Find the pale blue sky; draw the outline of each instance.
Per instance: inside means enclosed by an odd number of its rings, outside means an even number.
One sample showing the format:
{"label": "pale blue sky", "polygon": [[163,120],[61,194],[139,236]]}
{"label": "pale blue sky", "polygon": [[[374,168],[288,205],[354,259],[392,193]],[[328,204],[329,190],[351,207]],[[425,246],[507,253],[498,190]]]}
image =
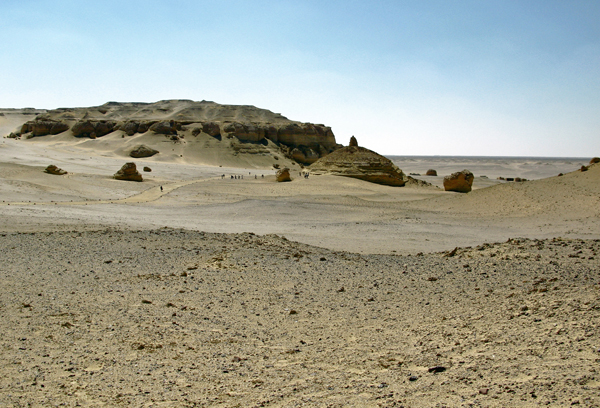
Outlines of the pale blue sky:
{"label": "pale blue sky", "polygon": [[49,108],[99,105],[109,101],[153,102],[163,99],[210,100],[225,104],[248,104],[278,112],[294,120],[331,125],[339,143],[347,144],[353,134],[361,145],[386,155],[437,155],[600,156],[600,0],[380,1],[261,1],[107,0],[95,2],[78,0],[0,0],[0,107],[26,107]]}

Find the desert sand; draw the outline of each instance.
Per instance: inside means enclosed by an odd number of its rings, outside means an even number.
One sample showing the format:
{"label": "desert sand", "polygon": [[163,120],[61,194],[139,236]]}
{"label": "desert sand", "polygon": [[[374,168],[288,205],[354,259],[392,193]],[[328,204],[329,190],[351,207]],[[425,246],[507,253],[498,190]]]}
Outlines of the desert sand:
{"label": "desert sand", "polygon": [[[576,162],[566,175],[548,177],[544,165],[527,164],[527,183],[496,182],[484,157],[470,164],[476,178],[471,194],[446,193],[436,185],[382,186],[358,180],[324,175],[301,178],[299,168],[293,169],[291,183],[275,183],[275,171],[264,163],[223,153],[204,161],[201,149],[183,154],[133,160],[122,151],[112,149],[110,139],[74,141],[59,135],[46,138],[0,140],[0,308],[2,331],[0,406],[299,407],[415,407],[600,406],[600,315],[600,164],[581,172]],[[127,161],[134,161],[143,175],[142,183],[113,180],[112,175]],[[419,172],[436,164],[417,161],[402,170]],[[69,172],[65,177],[42,172],[51,163]],[[501,165],[495,171],[511,176]],[[438,168],[439,178],[450,169]]]}

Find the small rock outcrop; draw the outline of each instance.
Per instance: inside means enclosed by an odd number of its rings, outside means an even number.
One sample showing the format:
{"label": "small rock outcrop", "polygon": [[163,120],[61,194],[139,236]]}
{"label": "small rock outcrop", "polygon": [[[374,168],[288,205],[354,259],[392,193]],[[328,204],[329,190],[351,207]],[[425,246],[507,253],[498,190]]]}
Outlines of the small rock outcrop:
{"label": "small rock outcrop", "polygon": [[349,146],[353,146],[358,147],[357,139],[353,136],[350,139]]}
{"label": "small rock outcrop", "polygon": [[143,171],[146,172],[150,172],[153,170],[149,167],[145,166],[144,168],[143,166]]}
{"label": "small rock outcrop", "polygon": [[130,156],[136,158],[141,158],[150,157],[160,152],[156,150],[149,147],[145,145],[140,145],[129,153]]}
{"label": "small rock outcrop", "polygon": [[122,168],[116,173],[115,173],[113,177],[118,180],[133,181],[141,182],[143,180],[142,176],[137,170],[135,163],[129,162],[122,166]]}
{"label": "small rock outcrop", "polygon": [[278,170],[276,174],[276,178],[277,182],[287,182],[291,181],[290,170],[289,168],[284,168],[279,170]]}
{"label": "small rock outcrop", "polygon": [[30,133],[31,131],[32,136],[36,136],[55,135],[63,132],[69,129],[69,124],[59,121],[47,119],[48,120],[43,119],[39,120],[29,121],[22,125],[20,133],[23,134]]}
{"label": "small rock outcrop", "polygon": [[68,172],[54,165],[50,165],[45,168],[47,169],[43,170],[47,173],[55,175],[63,175],[68,174]]}
{"label": "small rock outcrop", "polygon": [[406,181],[406,176],[391,160],[368,149],[358,146],[343,147],[323,157],[310,166],[311,173],[318,174],[329,174],[355,178],[379,184],[393,186],[404,186]]}
{"label": "small rock outcrop", "polygon": [[454,173],[448,176],[444,177],[443,183],[445,191],[451,191],[465,193],[472,191],[472,184],[474,179],[474,175],[470,171],[465,169],[464,171]]}
{"label": "small rock outcrop", "polygon": [[600,163],[600,157],[595,157],[591,159],[589,164],[591,165],[592,164]]}
{"label": "small rock outcrop", "polygon": [[202,131],[207,134],[211,136],[216,138],[220,138],[221,134],[220,128],[218,123],[212,122],[206,122],[202,124]]}
{"label": "small rock outcrop", "polygon": [[437,176],[437,171],[433,169],[429,169],[428,171],[427,169],[426,176]]}
{"label": "small rock outcrop", "polygon": [[81,120],[74,124],[71,129],[72,132],[75,137],[89,137],[93,139],[103,136],[110,133],[114,131],[116,126],[116,122],[112,121],[85,120]]}
{"label": "small rock outcrop", "polygon": [[151,125],[149,129],[149,130],[154,132],[154,133],[166,135],[175,135],[177,134],[176,123],[173,121],[160,121],[162,122],[157,122]]}

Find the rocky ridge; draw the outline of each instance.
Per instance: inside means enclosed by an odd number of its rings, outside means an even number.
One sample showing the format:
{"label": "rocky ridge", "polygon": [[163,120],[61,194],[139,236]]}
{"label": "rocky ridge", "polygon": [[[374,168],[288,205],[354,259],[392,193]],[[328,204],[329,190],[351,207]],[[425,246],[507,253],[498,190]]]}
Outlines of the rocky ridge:
{"label": "rocky ridge", "polygon": [[203,133],[219,140],[226,138],[235,138],[242,143],[266,143],[270,141],[280,146],[282,154],[302,164],[310,164],[338,148],[334,135],[330,127],[320,124],[304,123],[290,120],[278,113],[246,105],[223,105],[208,101],[197,102],[189,100],[167,100],[154,103],[129,103],[109,102],[100,106],[85,108],[62,108],[44,111],[33,119],[26,122],[8,136],[14,138],[27,138],[61,134],[70,131],[73,137],[94,139],[116,132],[121,132],[124,137],[150,132],[154,134],[163,135],[176,141],[187,136],[197,136]]}

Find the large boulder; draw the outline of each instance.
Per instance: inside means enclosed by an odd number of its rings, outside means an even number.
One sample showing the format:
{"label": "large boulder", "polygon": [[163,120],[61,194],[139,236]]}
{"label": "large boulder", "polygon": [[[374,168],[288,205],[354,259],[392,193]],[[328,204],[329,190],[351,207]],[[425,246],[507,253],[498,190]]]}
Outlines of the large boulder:
{"label": "large boulder", "polygon": [[448,176],[444,177],[443,183],[445,191],[452,191],[464,193],[470,192],[472,189],[472,184],[474,179],[474,175],[470,171],[465,169],[464,171],[454,173]]}
{"label": "large boulder", "polygon": [[88,120],[80,121],[73,125],[72,130],[74,136],[79,137],[86,137],[95,136],[95,129],[93,123]]}
{"label": "large boulder", "polygon": [[[176,125],[174,121],[162,121],[152,124],[149,128],[149,130],[153,131],[154,133],[166,135],[173,135],[177,134]],[[138,127],[138,132],[140,132],[139,128]]]}
{"label": "large boulder", "polygon": [[600,163],[600,157],[595,157],[591,159],[589,164],[591,165],[592,164]]}
{"label": "large boulder", "polygon": [[47,173],[55,175],[63,175],[68,174],[67,172],[60,168],[59,168],[55,165],[50,165],[45,168],[47,169],[43,170]]}
{"label": "large boulder", "polygon": [[145,145],[140,145],[129,153],[130,156],[136,158],[141,158],[150,157],[160,152]]}
{"label": "large boulder", "polygon": [[141,182],[143,180],[142,176],[137,170],[135,163],[129,162],[122,166],[122,168],[116,173],[115,173],[113,177],[118,180],[133,181]]}
{"label": "large boulder", "polygon": [[394,186],[404,186],[406,179],[405,175],[391,160],[368,149],[358,146],[347,146],[339,149],[318,160],[310,166],[310,172],[314,174],[329,174],[355,178],[379,184]]}
{"label": "large boulder", "polygon": [[278,170],[276,173],[276,178],[277,182],[287,182],[291,181],[290,170],[289,168],[285,168]]}
{"label": "large boulder", "polygon": [[433,169],[429,169],[428,171],[427,169],[426,176],[437,176],[437,171]]}
{"label": "large boulder", "polygon": [[206,122],[202,124],[202,131],[207,134],[213,137],[220,137],[221,135],[221,131],[218,123],[212,122]]}
{"label": "large boulder", "polygon": [[138,132],[139,122],[137,121],[128,121],[121,125],[120,130],[121,130],[129,136],[133,136],[134,134]]}

